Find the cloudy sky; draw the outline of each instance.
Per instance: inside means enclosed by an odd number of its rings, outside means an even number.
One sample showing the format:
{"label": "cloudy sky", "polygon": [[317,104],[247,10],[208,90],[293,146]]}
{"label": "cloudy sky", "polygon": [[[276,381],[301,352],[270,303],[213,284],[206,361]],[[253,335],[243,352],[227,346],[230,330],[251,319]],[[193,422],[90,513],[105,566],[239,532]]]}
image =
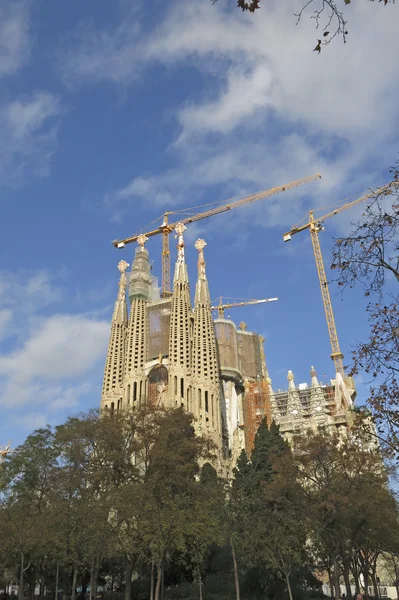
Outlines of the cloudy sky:
{"label": "cloudy sky", "polygon": [[[348,44],[336,39],[318,55],[312,51],[318,36],[311,8],[297,27],[294,15],[301,6],[300,0],[272,1],[252,16],[236,9],[234,0],[181,0],[148,2],[121,0],[60,0],[56,2],[11,0],[0,3],[0,185],[1,189],[0,362],[1,445],[11,437],[18,444],[32,428],[62,420],[67,414],[98,405],[111,315],[117,289],[117,263],[122,257],[131,262],[133,247],[117,252],[109,242],[133,233],[159,218],[165,210],[179,210],[248,194],[320,172],[323,180],[191,226],[187,231],[189,272],[194,287],[196,264],[193,242],[199,235],[207,240],[206,259],[212,297],[256,298],[279,297],[279,303],[231,310],[230,317],[265,335],[267,359],[274,388],[285,388],[287,369],[293,369],[297,383],[309,380],[309,368],[314,364],[322,381],[334,376],[327,332],[310,241],[306,232],[284,245],[281,234],[315,208],[361,195],[366,189],[386,182],[399,150],[395,133],[399,129],[397,7],[360,0],[348,7]],[[361,293],[350,292],[342,300],[333,284],[332,293],[342,349],[349,358],[352,342],[365,336],[367,329]],[[359,212],[353,211],[330,221],[321,238],[327,265],[333,237],[345,231]],[[155,274],[160,274],[160,240],[155,238],[148,244]],[[365,399],[368,387],[359,380],[359,399]]]}

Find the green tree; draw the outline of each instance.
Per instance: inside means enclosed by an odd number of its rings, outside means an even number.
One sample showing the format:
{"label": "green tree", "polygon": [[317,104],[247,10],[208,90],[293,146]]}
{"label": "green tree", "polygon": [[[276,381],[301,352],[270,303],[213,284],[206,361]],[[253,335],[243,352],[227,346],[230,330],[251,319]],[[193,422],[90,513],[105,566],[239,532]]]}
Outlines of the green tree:
{"label": "green tree", "polygon": [[235,536],[240,562],[246,569],[254,569],[260,566],[268,568],[271,572],[284,578],[288,595],[292,599],[291,572],[303,559],[303,551],[305,543],[305,534],[302,517],[302,493],[297,481],[296,470],[289,447],[280,434],[278,426],[273,422],[269,428],[263,419],[255,437],[254,446],[250,461],[243,452],[238,462],[232,487],[232,511],[234,516]]}
{"label": "green tree", "polygon": [[387,472],[380,455],[360,446],[355,438],[344,440],[337,435],[315,434],[296,440],[295,454],[299,470],[299,476],[305,498],[308,518],[308,530],[314,553],[319,556],[320,561],[332,566],[332,580],[337,600],[340,596],[340,578],[342,574],[349,594],[349,571],[351,571],[359,590],[359,573],[362,573],[366,583],[375,577],[376,560],[382,551],[390,547],[392,536],[387,532],[392,529],[392,535],[396,536],[397,518],[395,503],[387,487]]}
{"label": "green tree", "polygon": [[57,452],[54,446],[54,438],[51,427],[37,430],[28,437],[24,444],[19,446],[12,455],[8,455],[0,471],[0,494],[1,502],[0,529],[3,540],[9,540],[10,545],[19,553],[19,599],[24,600],[24,576],[30,567],[39,565],[51,536],[51,532],[49,515],[50,509],[49,491],[52,485],[52,475],[56,464]]}
{"label": "green tree", "polygon": [[151,559],[156,566],[157,576],[155,591],[155,600],[159,600],[163,570],[168,557],[175,551],[184,552],[188,549],[189,532],[192,532],[191,523],[195,517],[196,500],[198,491],[196,479],[200,471],[199,463],[211,457],[212,446],[209,440],[195,434],[192,415],[186,414],[181,408],[165,413],[155,442],[151,449],[148,469],[144,481],[144,501],[139,514],[138,528],[142,531],[142,542],[150,552]]}

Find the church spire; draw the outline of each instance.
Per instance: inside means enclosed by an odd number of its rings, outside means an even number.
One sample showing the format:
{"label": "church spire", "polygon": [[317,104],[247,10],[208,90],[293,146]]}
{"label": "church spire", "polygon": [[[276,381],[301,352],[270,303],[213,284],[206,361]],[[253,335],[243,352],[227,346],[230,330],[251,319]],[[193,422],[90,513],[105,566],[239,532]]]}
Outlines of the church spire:
{"label": "church spire", "polygon": [[195,391],[194,413],[200,423],[220,441],[221,433],[221,413],[219,371],[219,363],[214,325],[212,317],[211,305],[208,284],[205,269],[205,262],[203,250],[206,245],[205,240],[199,239],[194,244],[199,253],[198,260],[198,277],[195,297],[193,343],[193,376]]}
{"label": "church spire", "polygon": [[111,331],[104,373],[102,393],[102,406],[112,410],[116,409],[121,406],[122,398],[121,399],[124,373],[124,358],[127,321],[126,285],[127,283],[125,272],[129,265],[124,259],[118,263],[118,268],[121,274],[120,277],[118,294],[113,313],[111,325]]}
{"label": "church spire", "polygon": [[190,402],[191,388],[189,382],[191,374],[191,333],[192,327],[191,320],[192,316],[188,275],[184,252],[184,239],[183,234],[186,228],[183,223],[178,223],[175,228],[178,240],[178,256],[175,268],[171,309],[169,345],[169,399],[171,407],[183,406],[191,411]]}
{"label": "church spire", "polygon": [[311,386],[312,388],[316,388],[319,387],[319,383],[317,378],[317,374],[315,369],[313,365],[311,368],[310,374],[311,376]]}
{"label": "church spire", "polygon": [[195,302],[194,304],[196,308],[200,304],[211,307],[209,289],[206,274],[206,265],[204,257],[204,248],[207,244],[203,239],[199,239],[194,243],[195,247],[198,251],[198,277],[197,281],[195,297]]}
{"label": "church spire", "polygon": [[127,332],[125,371],[125,380],[126,404],[133,404],[133,406],[145,401],[145,374],[144,365],[147,358],[148,334],[148,323],[147,306],[151,293],[151,276],[148,251],[144,246],[148,238],[144,235],[140,235],[137,240],[139,245],[135,251],[135,257],[133,261],[129,287],[129,296],[131,303],[130,317]]}
{"label": "church spire", "polygon": [[175,287],[177,283],[181,283],[188,284],[188,276],[187,267],[185,261],[185,246],[183,234],[186,229],[185,225],[180,222],[176,224],[175,230],[177,234],[176,236],[178,239],[177,247],[178,251],[178,256],[175,267],[174,280],[173,284]]}

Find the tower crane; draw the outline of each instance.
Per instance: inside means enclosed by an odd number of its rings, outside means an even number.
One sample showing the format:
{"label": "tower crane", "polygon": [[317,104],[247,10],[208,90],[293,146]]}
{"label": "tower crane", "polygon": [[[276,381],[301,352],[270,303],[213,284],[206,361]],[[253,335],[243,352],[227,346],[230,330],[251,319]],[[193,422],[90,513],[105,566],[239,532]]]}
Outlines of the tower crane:
{"label": "tower crane", "polygon": [[[320,173],[297,180],[293,181],[287,184],[256,193],[240,199],[234,200],[180,220],[183,224],[192,223],[257,201],[297,187],[310,182],[321,178]],[[169,216],[174,213],[169,211],[164,213],[163,222],[159,227],[145,233],[140,233],[124,239],[112,241],[115,248],[124,248],[126,244],[134,242],[141,236],[149,238],[162,233],[162,296],[167,297],[171,295],[170,276],[170,260],[169,237],[177,223],[169,223]],[[188,211],[178,211],[182,213]]]}
{"label": "tower crane", "polygon": [[332,351],[331,357],[334,363],[336,372],[344,378],[345,376],[342,359],[343,355],[340,349],[333,311],[323,259],[318,235],[320,231],[324,230],[323,224],[325,220],[338,214],[371,198],[375,197],[376,193],[380,194],[389,189],[392,183],[380,187],[375,191],[364,195],[350,202],[348,202],[316,219],[314,216],[314,210],[309,210],[309,219],[307,223],[302,225],[293,226],[291,230],[282,235],[285,242],[290,241],[293,235],[305,230],[309,228],[314,253],[325,313]]}
{"label": "tower crane", "polygon": [[11,440],[9,440],[7,446],[1,446],[0,449],[0,465],[4,460],[4,459],[8,453],[12,452],[10,449],[11,444]]}
{"label": "tower crane", "polygon": [[276,298],[263,299],[255,300],[255,299],[238,302],[233,302],[225,304],[223,303],[223,299],[221,296],[219,299],[219,304],[211,307],[211,310],[218,310],[218,318],[224,318],[224,311],[229,308],[250,305],[265,303],[277,301],[278,300],[277,296]]}

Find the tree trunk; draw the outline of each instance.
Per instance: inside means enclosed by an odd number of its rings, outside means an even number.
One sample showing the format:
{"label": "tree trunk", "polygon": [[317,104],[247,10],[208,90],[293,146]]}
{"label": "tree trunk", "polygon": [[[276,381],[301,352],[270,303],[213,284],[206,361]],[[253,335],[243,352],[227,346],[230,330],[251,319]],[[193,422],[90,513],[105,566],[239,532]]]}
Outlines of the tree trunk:
{"label": "tree trunk", "polygon": [[239,579],[238,566],[236,558],[234,543],[233,542],[232,537],[230,537],[230,542],[232,557],[234,569],[235,589],[236,595],[236,600],[240,600],[240,586]]}
{"label": "tree trunk", "polygon": [[355,557],[352,559],[351,566],[351,571],[354,579],[355,587],[355,594],[356,594],[360,593],[360,589],[359,574],[358,569],[357,560]]}
{"label": "tree trunk", "polygon": [[346,590],[346,594],[347,598],[350,598],[352,594],[351,589],[350,579],[349,575],[349,571],[348,569],[344,567],[343,574],[345,585]]}
{"label": "tree trunk", "polygon": [[59,566],[57,563],[56,576],[55,594],[55,600],[58,600],[58,596],[59,580]]}
{"label": "tree trunk", "polygon": [[76,565],[74,565],[73,568],[73,578],[72,583],[71,600],[75,600],[76,598],[77,579],[78,577],[78,569]]}
{"label": "tree trunk", "polygon": [[29,591],[28,596],[29,600],[34,600],[35,585],[36,581],[35,573],[32,573],[29,582]]}
{"label": "tree trunk", "polygon": [[155,595],[154,600],[159,600],[160,598],[160,594],[162,575],[162,562],[158,562],[156,566],[157,566],[157,578],[155,590]]}
{"label": "tree trunk", "polygon": [[335,591],[335,595],[334,596],[335,600],[340,600],[341,593],[340,592],[340,573],[339,564],[337,559],[334,555],[333,560],[333,578]]}
{"label": "tree trunk", "polygon": [[154,600],[154,572],[155,570],[154,566],[154,562],[152,559],[151,564],[151,570],[150,589],[150,600]]}
{"label": "tree trunk", "polygon": [[45,596],[45,577],[46,576],[42,575],[40,577],[40,593],[39,591],[40,596],[40,600],[44,600]]}
{"label": "tree trunk", "polygon": [[68,600],[68,595],[69,581],[68,572],[65,566],[62,570],[62,600]]}
{"label": "tree trunk", "polygon": [[132,577],[134,565],[134,561],[132,558],[128,557],[127,559],[125,573],[125,592],[124,596],[125,600],[130,600],[131,596],[132,581]]}
{"label": "tree trunk", "polygon": [[293,600],[293,596],[290,582],[289,573],[285,571],[284,573],[285,575],[289,597],[290,600]]}
{"label": "tree trunk", "polygon": [[371,575],[372,580],[374,589],[374,594],[376,598],[380,598],[379,588],[378,587],[375,570],[373,568]]}
{"label": "tree trunk", "polygon": [[198,569],[198,575],[199,593],[199,600],[203,600],[202,587],[202,578],[200,569]]}
{"label": "tree trunk", "polygon": [[97,588],[98,572],[99,568],[95,561],[93,561],[92,568],[91,567],[90,586],[90,600],[96,600],[97,594]]}
{"label": "tree trunk", "polygon": [[332,576],[331,569],[330,567],[327,567],[328,577],[329,579],[330,595],[331,600],[334,600],[334,588]]}
{"label": "tree trunk", "polygon": [[24,600],[24,554],[25,553],[21,552],[20,567],[19,590],[18,588],[18,600]]}
{"label": "tree trunk", "polygon": [[162,562],[161,577],[161,600],[164,600],[164,565]]}
{"label": "tree trunk", "polygon": [[369,568],[365,567],[363,572],[365,593],[365,600],[369,600],[369,593],[368,589],[369,585],[369,576],[368,569]]}

